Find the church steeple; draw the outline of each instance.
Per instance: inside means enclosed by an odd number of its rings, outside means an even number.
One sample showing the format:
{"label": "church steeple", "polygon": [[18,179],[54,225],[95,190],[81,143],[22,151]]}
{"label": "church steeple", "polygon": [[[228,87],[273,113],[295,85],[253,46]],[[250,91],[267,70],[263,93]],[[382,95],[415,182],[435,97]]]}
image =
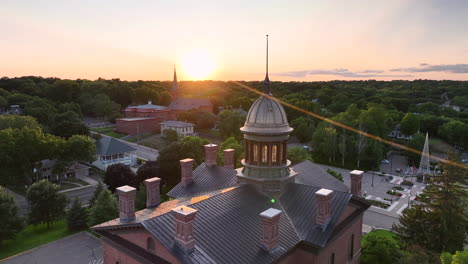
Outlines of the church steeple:
{"label": "church steeple", "polygon": [[177,98],[179,89],[177,80],[176,69],[175,64],[174,66],[174,70],[173,83],[171,91],[172,99],[175,100]]}
{"label": "church steeple", "polygon": [[264,93],[270,95],[271,95],[270,88],[270,82],[268,74],[268,35],[266,35],[266,76],[264,82]]}

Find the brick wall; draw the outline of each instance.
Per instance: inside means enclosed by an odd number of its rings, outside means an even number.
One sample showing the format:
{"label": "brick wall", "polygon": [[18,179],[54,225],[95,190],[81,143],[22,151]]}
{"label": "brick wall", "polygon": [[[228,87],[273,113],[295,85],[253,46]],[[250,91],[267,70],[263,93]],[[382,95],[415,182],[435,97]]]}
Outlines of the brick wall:
{"label": "brick wall", "polygon": [[159,133],[160,131],[160,122],[163,122],[163,120],[156,118],[154,119],[136,120],[130,121],[119,119],[116,120],[116,129],[118,132],[127,134],[131,135],[144,134],[155,133]]}

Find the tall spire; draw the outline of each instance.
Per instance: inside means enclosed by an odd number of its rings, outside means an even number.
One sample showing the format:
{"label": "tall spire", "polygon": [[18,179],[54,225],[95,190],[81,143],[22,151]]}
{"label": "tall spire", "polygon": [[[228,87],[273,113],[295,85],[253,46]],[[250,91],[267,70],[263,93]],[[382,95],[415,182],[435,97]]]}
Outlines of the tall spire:
{"label": "tall spire", "polygon": [[419,168],[418,172],[423,175],[423,179],[424,179],[426,174],[430,174],[430,167],[429,148],[428,133],[426,133],[426,136],[423,150],[422,154]]}
{"label": "tall spire", "polygon": [[266,76],[264,82],[264,93],[270,95],[271,95],[270,88],[270,82],[268,74],[268,35],[266,35]]}
{"label": "tall spire", "polygon": [[173,100],[177,97],[179,88],[178,85],[176,72],[176,68],[174,64],[174,70],[173,83],[171,93]]}

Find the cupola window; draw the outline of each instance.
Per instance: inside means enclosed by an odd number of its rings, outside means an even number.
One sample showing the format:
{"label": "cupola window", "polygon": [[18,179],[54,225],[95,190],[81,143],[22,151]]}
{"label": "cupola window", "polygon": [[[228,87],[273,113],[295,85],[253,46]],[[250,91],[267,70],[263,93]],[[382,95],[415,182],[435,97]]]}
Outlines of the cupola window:
{"label": "cupola window", "polygon": [[268,146],[266,145],[263,146],[262,154],[262,158],[261,162],[263,163],[267,163],[268,151]]}
{"label": "cupola window", "polygon": [[277,161],[277,146],[276,144],[272,146],[272,163],[276,163]]}
{"label": "cupola window", "polygon": [[253,160],[254,162],[258,162],[258,146],[257,144],[253,144]]}

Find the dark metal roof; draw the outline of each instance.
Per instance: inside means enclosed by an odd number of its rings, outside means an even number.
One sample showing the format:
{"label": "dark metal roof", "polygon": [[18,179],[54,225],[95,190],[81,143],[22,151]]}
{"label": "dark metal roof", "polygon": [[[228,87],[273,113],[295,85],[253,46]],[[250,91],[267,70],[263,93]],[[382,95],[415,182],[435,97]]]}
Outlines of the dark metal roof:
{"label": "dark metal roof", "polygon": [[297,184],[298,183],[316,187],[325,188],[338,191],[347,192],[349,191],[349,187],[345,185],[345,184],[334,177],[318,166],[311,162],[306,160],[291,167],[298,173],[295,180]]}
{"label": "dark metal roof", "polygon": [[[220,194],[189,206],[198,210],[194,225],[194,235],[196,242],[195,250],[188,255],[182,252],[175,243],[175,220],[171,213],[164,214],[144,221],[142,225],[151,233],[160,240],[163,245],[184,262],[191,263],[271,263],[277,260],[295,246],[302,241],[321,247],[327,242],[338,220],[352,195],[344,192],[334,192],[332,202],[332,218],[324,231],[315,224],[315,217],[316,207],[314,195],[319,188],[298,184],[290,183],[286,188],[285,193],[272,204],[270,197],[260,194],[252,185],[243,185],[233,190]],[[280,235],[280,246],[271,252],[263,249],[261,240],[262,228],[259,214],[271,207],[284,211],[280,221],[279,231]],[[207,259],[208,255],[212,260]]]}
{"label": "dark metal roof", "polygon": [[212,105],[209,99],[205,98],[178,98],[170,104],[169,107],[170,108],[174,110],[187,110],[196,109],[202,106],[212,106]]}
{"label": "dark metal roof", "polygon": [[212,166],[210,167],[203,163],[193,171],[193,182],[186,186],[180,183],[173,188],[167,195],[174,198],[184,198],[196,196],[206,193],[225,188],[229,187],[236,186],[237,182],[236,172],[234,169],[226,168],[218,166]]}
{"label": "dark metal roof", "polygon": [[118,154],[128,152],[135,151],[136,149],[116,139],[111,137],[104,136],[97,140],[96,143],[97,154],[102,156]]}

